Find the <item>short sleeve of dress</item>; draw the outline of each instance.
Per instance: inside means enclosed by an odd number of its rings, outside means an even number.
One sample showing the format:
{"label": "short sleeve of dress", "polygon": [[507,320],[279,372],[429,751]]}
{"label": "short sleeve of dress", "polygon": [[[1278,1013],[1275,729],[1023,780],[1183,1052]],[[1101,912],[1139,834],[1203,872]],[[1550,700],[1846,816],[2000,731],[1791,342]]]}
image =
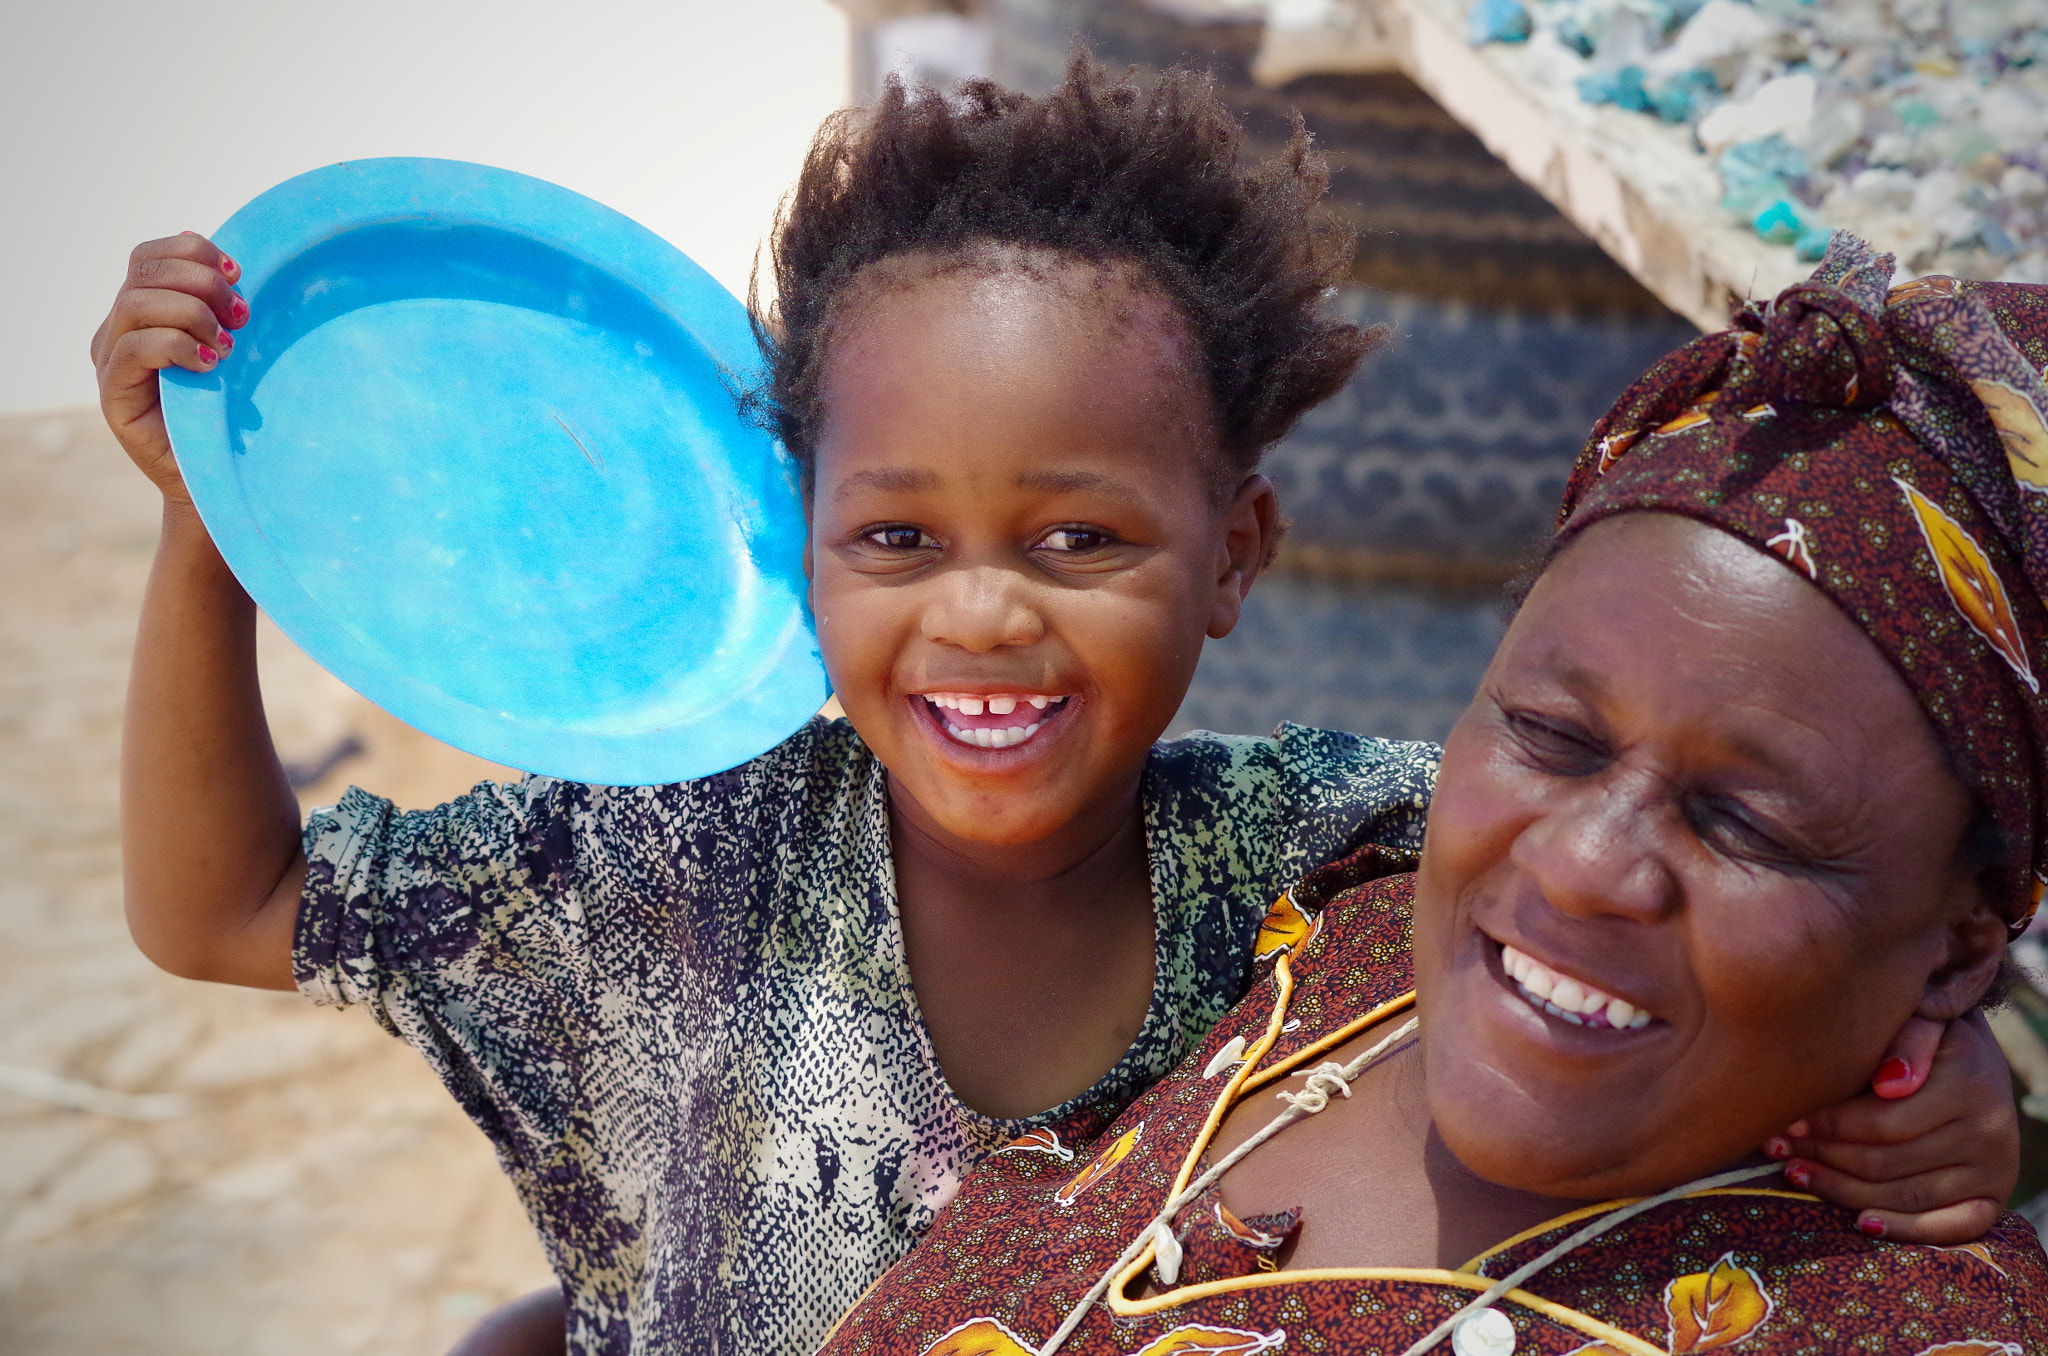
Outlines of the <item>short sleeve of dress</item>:
{"label": "short sleeve of dress", "polygon": [[1441,757],[1438,745],[1392,740],[1283,722],[1272,737],[1277,748],[1278,872],[1288,881],[1371,844],[1387,849],[1391,860],[1413,860],[1419,857],[1427,811]]}
{"label": "short sleeve of dress", "polygon": [[352,787],[335,807],[312,812],[302,833],[307,872],[295,938],[294,973],[301,990],[324,1005],[367,1005],[396,1032],[394,1005],[437,973],[484,966],[525,971],[538,979],[568,962],[578,913],[574,888],[573,800],[584,787],[533,776],[518,784],[481,783],[469,793],[431,810],[401,811],[382,798]]}
{"label": "short sleeve of dress", "polygon": [[1159,931],[1162,1008],[1177,1013],[1180,1025],[1159,1047],[1172,1055],[1149,1076],[1158,1077],[1241,996],[1250,973],[1251,947],[1260,924],[1279,894],[1315,868],[1373,843],[1387,849],[1384,862],[1403,870],[1417,855],[1440,755],[1437,747],[1283,723],[1271,737],[1255,738],[1198,731],[1154,747],[1146,783],[1148,845]]}

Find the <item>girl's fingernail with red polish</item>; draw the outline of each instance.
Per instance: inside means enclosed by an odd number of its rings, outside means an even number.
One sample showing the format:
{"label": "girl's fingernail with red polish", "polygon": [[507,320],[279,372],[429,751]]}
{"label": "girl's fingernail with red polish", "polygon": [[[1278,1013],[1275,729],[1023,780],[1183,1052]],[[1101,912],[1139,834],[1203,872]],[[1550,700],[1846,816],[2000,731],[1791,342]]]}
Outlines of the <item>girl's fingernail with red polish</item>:
{"label": "girl's fingernail with red polish", "polygon": [[1866,1235],[1875,1238],[1882,1238],[1886,1232],[1886,1226],[1882,1219],[1867,1215],[1859,1218],[1857,1226],[1860,1231]]}
{"label": "girl's fingernail with red polish", "polygon": [[220,259],[219,266],[224,275],[231,275],[237,270],[238,266],[232,258],[223,254]]}
{"label": "girl's fingernail with red polish", "polygon": [[1809,1166],[1803,1163],[1793,1162],[1784,1169],[1784,1174],[1786,1178],[1799,1188],[1804,1189],[1810,1184],[1811,1176],[1811,1170]]}
{"label": "girl's fingernail with red polish", "polygon": [[217,361],[218,355],[215,350],[203,344],[198,346],[198,356],[203,363],[211,364]]}
{"label": "girl's fingernail with red polish", "polygon": [[245,299],[239,296],[234,296],[231,306],[231,322],[238,325],[246,321],[250,313],[248,304]]}
{"label": "girl's fingernail with red polish", "polygon": [[1791,1154],[1791,1147],[1787,1140],[1780,1138],[1772,1138],[1765,1143],[1764,1150],[1767,1156],[1775,1160],[1783,1160],[1789,1158]]}
{"label": "girl's fingernail with red polish", "polygon": [[1912,1073],[1911,1066],[1903,1059],[1896,1057],[1886,1059],[1879,1067],[1873,1081],[1878,1084],[1901,1082],[1910,1079]]}

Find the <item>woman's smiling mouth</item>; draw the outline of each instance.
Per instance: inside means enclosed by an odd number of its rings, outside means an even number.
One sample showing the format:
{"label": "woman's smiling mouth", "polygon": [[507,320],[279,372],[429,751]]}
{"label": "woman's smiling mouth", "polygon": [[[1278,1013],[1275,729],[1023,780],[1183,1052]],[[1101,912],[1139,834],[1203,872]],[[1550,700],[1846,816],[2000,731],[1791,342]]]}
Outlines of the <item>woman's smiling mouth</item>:
{"label": "woman's smiling mouth", "polygon": [[1023,745],[1035,737],[1049,721],[1063,711],[1069,699],[1066,695],[1012,693],[981,694],[935,692],[917,694],[927,705],[931,714],[952,741],[975,748],[1000,749]]}
{"label": "woman's smiling mouth", "polygon": [[1654,1019],[1651,1014],[1616,996],[1559,973],[1509,944],[1501,943],[1501,966],[1520,997],[1532,1006],[1574,1025],[1621,1030],[1637,1030],[1650,1024]]}

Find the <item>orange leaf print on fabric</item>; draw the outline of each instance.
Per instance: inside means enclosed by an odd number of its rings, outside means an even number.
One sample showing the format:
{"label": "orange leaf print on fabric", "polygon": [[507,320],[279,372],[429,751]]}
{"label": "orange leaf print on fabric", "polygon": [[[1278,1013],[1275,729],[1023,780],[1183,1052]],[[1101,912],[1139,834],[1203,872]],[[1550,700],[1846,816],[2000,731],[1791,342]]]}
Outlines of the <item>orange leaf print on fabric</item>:
{"label": "orange leaf print on fabric", "polygon": [[1811,551],[1813,538],[1809,529],[1798,519],[1786,517],[1784,531],[1766,540],[1764,545],[1801,570],[1811,579],[1818,581],[1817,568]]}
{"label": "orange leaf print on fabric", "polygon": [[1611,466],[1622,457],[1640,436],[1641,430],[1637,429],[1606,436],[1599,441],[1596,474],[1604,475]]}
{"label": "orange leaf print on fabric", "polygon": [[2025,1356],[2023,1348],[2014,1343],[1978,1340],[1968,1340],[1927,1347],[1916,1356]]}
{"label": "orange leaf print on fabric", "polygon": [[1220,1200],[1214,1203],[1213,1212],[1219,1226],[1239,1241],[1255,1248],[1269,1249],[1277,1247],[1283,1240],[1279,1237],[1253,1228],[1245,1223]]}
{"label": "orange leaf print on fabric", "polygon": [[2022,489],[2040,493],[2048,493],[2048,421],[2044,421],[2044,414],[2025,393],[2002,381],[1980,378],[1969,383],[1985,409],[2000,437],[2012,472]]}
{"label": "orange leaf print on fabric", "polygon": [[1037,1356],[1037,1346],[1027,1342],[997,1320],[990,1318],[978,1318],[959,1324],[922,1351],[921,1356]]}
{"label": "orange leaf print on fabric", "polygon": [[1756,1273],[1735,1263],[1732,1252],[1724,1255],[1711,1270],[1679,1277],[1666,1286],[1665,1304],[1671,1327],[1670,1352],[1676,1356],[1728,1346],[1752,1334],[1769,1318],[1773,1306]]}
{"label": "orange leaf print on fabric", "polygon": [[1282,894],[1271,907],[1261,924],[1254,943],[1255,960],[1264,960],[1282,951],[1297,951],[1316,935],[1320,921],[1319,915],[1303,909],[1294,902],[1291,891]]}
{"label": "orange leaf print on fabric", "polygon": [[1887,294],[1887,306],[1922,296],[1953,297],[1959,294],[1958,279],[1944,275],[1932,275],[1892,287]]}
{"label": "orange leaf print on fabric", "polygon": [[1029,1132],[996,1151],[996,1155],[1011,1153],[1041,1153],[1071,1162],[1075,1156],[1074,1150],[1062,1144],[1056,1132],[1048,1128],[1038,1128]]}
{"label": "orange leaf print on fabric", "polygon": [[1143,1347],[1137,1356],[1181,1356],[1194,1353],[1242,1356],[1274,1350],[1285,1344],[1286,1336],[1284,1329],[1265,1334],[1237,1329],[1196,1325],[1183,1325],[1172,1330]]}
{"label": "orange leaf print on fabric", "polygon": [[1140,1121],[1107,1146],[1076,1175],[1055,1193],[1054,1200],[1061,1205],[1069,1205],[1082,1193],[1111,1173],[1136,1146],[1141,1138],[1146,1123]]}
{"label": "orange leaf print on fabric", "polygon": [[2007,1276],[2006,1270],[1995,1261],[1989,1248],[1981,1242],[1974,1242],[1960,1245],[1937,1247],[1938,1251],[1963,1253],[1975,1258],[1999,1273],[2000,1276]]}
{"label": "orange leaf print on fabric", "polygon": [[1710,418],[1711,397],[1702,397],[1685,411],[1654,430],[1656,434],[1665,435],[1681,432],[1708,422]]}
{"label": "orange leaf print on fabric", "polygon": [[1894,477],[1917,521],[1949,595],[1957,610],[2009,665],[2033,693],[2039,690],[2008,595],[1981,546],[1944,510],[1906,481]]}

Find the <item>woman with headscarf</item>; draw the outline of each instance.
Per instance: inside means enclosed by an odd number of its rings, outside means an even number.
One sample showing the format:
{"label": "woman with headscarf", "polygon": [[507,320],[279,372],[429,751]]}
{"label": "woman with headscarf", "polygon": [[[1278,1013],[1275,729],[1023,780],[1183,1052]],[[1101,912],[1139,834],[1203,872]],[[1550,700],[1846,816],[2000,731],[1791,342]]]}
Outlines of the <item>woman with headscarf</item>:
{"label": "woman with headscarf", "polygon": [[1814,278],[1662,361],[1602,421],[1573,473],[1552,551],[1447,748],[1419,873],[1396,874],[1370,850],[1317,872],[1276,906],[1258,945],[1271,970],[1193,1056],[1110,1125],[1039,1131],[999,1152],[835,1332],[827,1353],[1371,1352],[1643,1353],[1883,1350],[1910,1356],[1996,1356],[2048,1350],[2048,1257],[2017,1215],[1962,1249],[1900,1245],[1858,1230],[1855,1215],[1779,1183],[1752,1145],[1864,1084],[1903,1021],[1952,1019],[1994,998],[2006,943],[2031,917],[2048,874],[2041,791],[2048,776],[2048,387],[2048,289],[1927,279],[1887,293],[1892,261],[1841,235]]}

